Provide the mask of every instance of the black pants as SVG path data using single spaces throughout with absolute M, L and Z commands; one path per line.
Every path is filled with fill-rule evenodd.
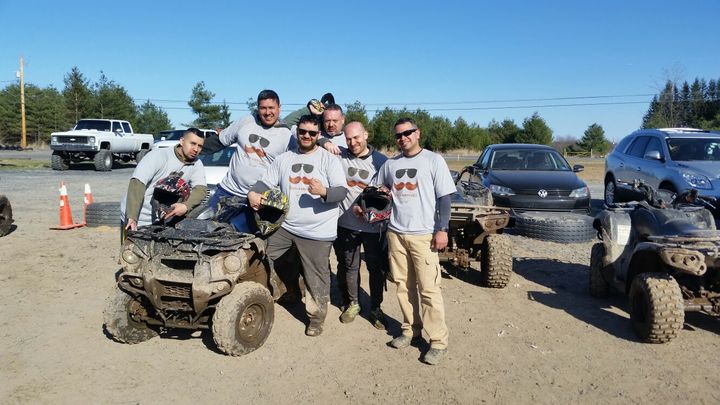
M 337 278 L 344 305 L 348 305 L 352 302 L 358 302 L 358 294 L 360 282 L 359 272 L 361 259 L 360 254 L 360 246 L 364 246 L 365 260 L 369 275 L 369 284 L 372 309 L 379 308 L 383 300 L 383 288 L 388 266 L 388 255 L 384 244 L 385 234 L 354 231 L 338 226 L 337 238 L 333 244 L 338 264 Z

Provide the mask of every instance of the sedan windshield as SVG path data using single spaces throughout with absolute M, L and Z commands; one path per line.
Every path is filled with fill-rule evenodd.
M 555 151 L 547 150 L 525 149 L 506 149 L 495 151 L 490 163 L 490 168 L 496 170 L 522 170 L 545 171 L 568 171 L 572 169 L 560 154 Z
M 164 136 L 164 140 L 179 140 L 182 136 L 185 131 L 183 130 L 168 130 L 166 131 L 161 131 L 159 135 L 159 139 L 162 139 Z
M 670 152 L 670 156 L 673 161 L 720 161 L 720 140 L 707 138 L 672 138 L 667 140 L 668 148 Z
M 235 146 L 229 146 L 215 153 L 211 154 L 201 154 L 199 158 L 203 163 L 204 166 L 229 166 L 230 161 L 233 155 L 237 149 Z

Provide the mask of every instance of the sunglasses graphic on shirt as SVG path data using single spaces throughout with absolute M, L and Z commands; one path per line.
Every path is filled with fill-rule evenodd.
M 355 176 L 357 173 L 361 179 L 366 179 L 369 177 L 369 171 L 364 169 L 360 169 L 353 167 L 348 167 L 347 172 L 350 177 Z
M 403 177 L 406 173 L 407 174 L 409 178 L 414 178 L 417 174 L 417 169 L 411 168 L 407 169 L 400 169 L 395 172 L 395 177 L 399 179 Z
M 261 147 L 265 148 L 269 146 L 270 142 L 269 140 L 263 137 L 256 134 L 250 134 L 248 138 L 251 143 L 255 143 L 259 141 Z

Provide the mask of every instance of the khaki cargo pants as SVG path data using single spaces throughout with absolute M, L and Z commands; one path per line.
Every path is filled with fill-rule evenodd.
M 420 336 L 423 327 L 429 338 L 431 347 L 439 349 L 447 349 L 449 333 L 445 322 L 444 305 L 441 293 L 441 271 L 437 252 L 430 251 L 432 235 L 407 235 L 387 231 L 390 269 L 397 288 L 398 301 L 403 314 L 402 333 L 407 336 Z

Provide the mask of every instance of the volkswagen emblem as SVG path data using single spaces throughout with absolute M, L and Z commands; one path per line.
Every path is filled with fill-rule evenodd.
M 546 198 L 548 194 L 546 190 L 542 189 L 540 189 L 537 194 L 541 198 Z

